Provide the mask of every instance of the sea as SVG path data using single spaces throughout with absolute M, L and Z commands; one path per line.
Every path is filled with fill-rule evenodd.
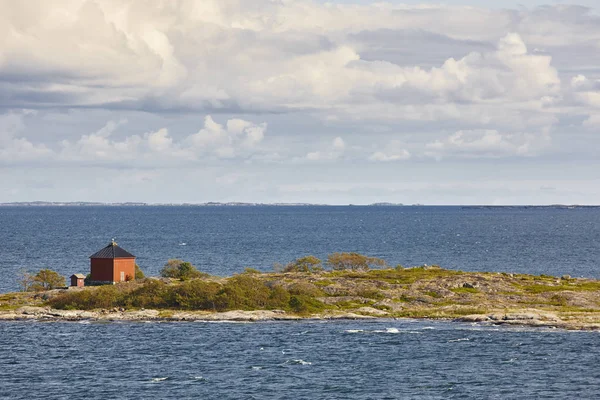
M 513 327 L 443 321 L 382 319 L 374 321 L 315 321 L 235 323 L 179 322 L 0 322 L 0 399 L 143 399 L 147 398 L 266 399 L 413 399 L 600 398 L 600 332 L 574 332 L 557 329 Z M 390 266 L 438 265 L 463 271 L 493 271 L 598 278 L 600 274 L 600 208 L 526 207 L 329 206 L 139 206 L 29 207 L 0 206 L 0 292 L 18 290 L 18 274 L 50 267 L 64 275 L 89 272 L 89 256 L 115 239 L 119 245 L 135 255 L 146 275 L 156 275 L 170 257 L 191 262 L 201 270 L 221 277 L 241 272 L 247 267 L 265 271 L 307 254 L 325 259 L 329 253 L 353 251 L 385 259 Z

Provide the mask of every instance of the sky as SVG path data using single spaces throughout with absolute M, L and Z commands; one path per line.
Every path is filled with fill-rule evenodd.
M 230 202 L 364 204 L 379 202 L 437 204 L 600 204 L 600 12 L 594 1 L 513 1 L 449 0 L 444 2 L 341 0 L 337 1 L 305 0 L 54 0 L 0 1 L 0 202 L 37 201 L 76 201 L 177 203 Z

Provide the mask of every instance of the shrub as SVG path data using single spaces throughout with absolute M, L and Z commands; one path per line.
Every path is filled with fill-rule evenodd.
M 85 290 L 73 292 L 70 291 L 59 295 L 49 300 L 48 304 L 57 309 L 74 309 L 87 310 L 101 308 L 110 308 L 122 305 L 123 301 L 124 295 L 116 286 L 110 285 L 98 287 L 96 290 Z
M 144 273 L 141 269 L 138 264 L 135 264 L 135 279 L 137 280 L 146 278 Z
M 217 308 L 221 310 L 230 309 L 259 309 L 267 307 L 270 298 L 271 290 L 264 282 L 250 275 L 238 275 L 229 279 L 217 296 L 215 304 Z
M 283 272 L 317 272 L 323 270 L 322 261 L 316 257 L 310 255 L 303 257 L 299 258 L 289 263 L 283 268 Z
M 285 309 L 289 306 L 290 298 L 291 298 L 290 294 L 286 289 L 278 285 L 271 288 L 271 292 L 269 296 L 268 303 L 268 308 L 274 309 L 275 308 L 281 308 Z
M 321 302 L 313 298 L 307 296 L 299 295 L 294 295 L 290 297 L 289 306 L 291 310 L 297 313 L 302 314 L 312 313 L 321 311 L 325 309 L 325 305 Z
M 175 287 L 170 287 L 169 306 L 187 309 L 212 310 L 216 309 L 216 297 L 221 288 L 221 285 L 215 282 L 207 282 L 200 280 L 193 280 L 191 281 L 187 281 Z
M 197 268 L 190 263 L 182 260 L 176 259 L 170 259 L 161 270 L 160 274 L 162 277 L 179 279 L 183 280 L 201 277 L 206 275 L 197 270 Z
M 125 305 L 129 306 L 149 308 L 156 308 L 169 307 L 169 288 L 167 284 L 158 280 L 149 280 L 141 286 L 131 291 L 125 300 Z
M 27 273 L 23 273 L 19 283 L 23 291 L 44 291 L 64 287 L 67 285 L 64 277 L 53 270 L 47 269 L 42 269 L 34 275 Z
M 307 296 L 312 297 L 319 297 L 324 295 L 323 291 L 319 289 L 316 285 L 306 282 L 298 282 L 289 286 L 288 290 L 290 294 L 295 295 Z
M 328 256 L 327 264 L 334 270 L 354 270 L 365 271 L 376 266 L 385 266 L 386 264 L 384 260 L 376 257 L 370 257 L 357 253 L 334 253 Z

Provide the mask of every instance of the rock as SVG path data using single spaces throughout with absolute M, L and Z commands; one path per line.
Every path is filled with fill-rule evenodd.
M 348 312 L 349 313 L 332 314 L 323 316 L 323 318 L 328 319 L 359 319 L 369 319 L 378 318 L 373 316 L 364 315 Z
M 489 319 L 491 318 L 487 315 L 481 314 L 474 314 L 470 315 L 467 315 L 459 317 L 454 319 L 454 321 L 463 322 L 483 322 L 491 320 Z
M 23 306 L 16 310 L 16 312 L 21 314 L 28 315 L 38 315 L 47 313 L 49 309 L 46 307 Z
M 389 313 L 383 310 L 378 309 L 371 307 L 361 307 L 357 309 L 356 308 L 355 312 L 363 314 L 365 314 L 382 317 L 387 315 L 388 317 Z
M 563 275 L 561 278 L 561 279 L 566 280 L 570 280 L 571 278 L 571 276 L 569 275 Z
M 463 283 L 462 287 L 465 288 L 469 288 L 473 289 L 476 288 L 477 284 L 475 283 L 465 283 L 467 282 Z

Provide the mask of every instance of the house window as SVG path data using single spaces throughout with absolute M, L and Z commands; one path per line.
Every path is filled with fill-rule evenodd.
M 124 271 L 121 271 L 120 274 L 120 279 L 121 283 L 123 281 L 125 281 L 125 275 Z

